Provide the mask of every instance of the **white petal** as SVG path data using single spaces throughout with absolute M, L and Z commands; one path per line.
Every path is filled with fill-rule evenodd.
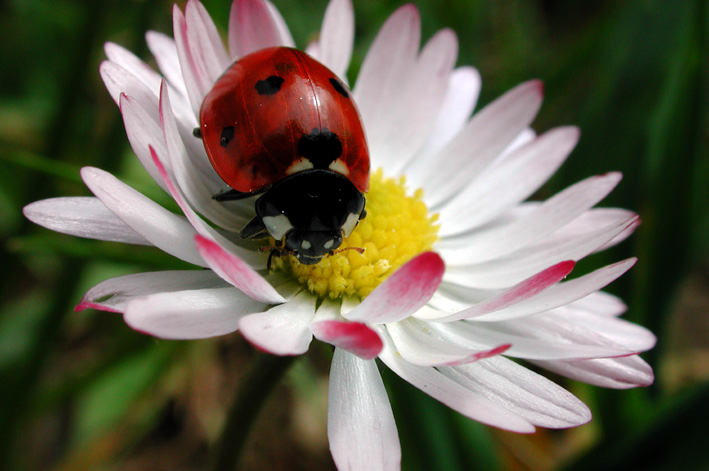
M 502 405 L 509 410 L 523 417 L 534 425 L 550 428 L 565 428 L 584 424 L 591 420 L 591 413 L 586 405 L 570 393 L 544 377 L 505 358 L 499 356 L 472 363 L 451 367 L 441 367 L 440 372 L 472 391 Z
M 452 71 L 448 80 L 448 88 L 440 106 L 437 119 L 428 135 L 426 142 L 419 151 L 417 158 L 430 159 L 435 154 L 456 135 L 461 131 L 469 118 L 477 102 L 481 86 L 481 80 L 479 72 L 475 68 L 463 66 Z
M 449 366 L 471 362 L 501 354 L 509 348 L 511 344 L 501 344 L 492 348 L 483 347 L 475 349 L 465 348 L 443 339 L 435 334 L 428 324 L 432 323 L 424 323 L 410 318 L 396 323 L 387 324 L 387 330 L 393 341 L 399 354 L 408 362 L 422 366 Z
M 81 172 L 82 178 L 91 191 L 98 197 L 105 206 L 135 231 L 151 243 L 162 250 L 176 257 L 199 266 L 206 266 L 194 244 L 195 229 L 184 218 L 172 213 L 130 187 L 121 182 L 110 174 L 97 168 L 84 167 Z
M 32 203 L 23 208 L 23 214 L 34 223 L 55 231 L 66 234 L 94 239 L 142 245 L 151 245 L 144 237 L 139 234 L 108 209 L 95 197 L 64 197 L 43 200 Z
M 621 315 L 627 311 L 627 306 L 620 298 L 604 292 L 595 292 L 573 303 L 574 308 L 587 312 L 602 315 L 615 317 Z
M 552 176 L 575 146 L 579 136 L 578 128 L 568 127 L 552 130 L 507 156 L 498 165 L 492 166 L 440 211 L 441 228 L 438 234 L 442 237 L 472 229 L 490 221 L 509 208 L 527 198 Z
M 104 47 L 107 58 L 112 62 L 120 66 L 133 75 L 151 91 L 157 90 L 160 84 L 161 77 L 149 66 L 131 52 L 121 46 L 114 43 L 107 42 Z
M 161 73 L 176 90 L 182 95 L 187 97 L 187 93 L 181 71 L 179 59 L 174 39 L 159 32 L 149 30 L 146 34 L 146 41 L 150 50 L 156 61 Z
M 340 77 L 346 77 L 352 53 L 354 38 L 354 14 L 351 0 L 332 0 L 328 5 L 324 17 L 318 45 L 318 60 L 328 67 Z
M 535 364 L 552 372 L 580 381 L 602 387 L 618 389 L 626 389 L 641 386 L 648 386 L 654 382 L 654 375 L 651 367 L 637 355 L 631 357 L 566 361 L 531 361 Z
M 192 59 L 201 70 L 200 73 L 214 83 L 229 65 L 231 61 L 227 54 L 221 39 L 214 23 L 203 5 L 198 0 L 188 0 L 185 9 L 185 16 L 190 52 Z
M 430 159 L 418 159 L 406 169 L 407 180 L 412 188 L 423 187 L 425 200 L 430 208 L 437 209 L 441 204 L 454 196 L 479 175 L 482 170 L 486 167 L 531 123 L 541 104 L 542 98 L 542 87 L 539 81 L 531 81 L 518 86 L 510 91 L 475 115 L 458 135 Z
M 269 11 L 278 31 L 278 35 L 280 40 L 279 44 L 286 47 L 296 48 L 295 43 L 290 31 L 288 27 L 286 22 L 274 4 L 270 0 L 266 0 L 266 3 L 269 9 Z
M 614 343 L 634 352 L 646 351 L 654 347 L 656 342 L 656 337 L 646 328 L 620 318 L 588 312 L 576 308 L 574 303 L 530 318 L 530 321 L 538 321 L 543 319 L 555 327 L 569 325 L 576 330 L 587 329 L 605 338 Z M 528 320 L 524 319 L 516 322 L 525 322 Z
M 160 128 L 159 122 L 155 121 L 152 116 L 142 105 L 137 99 L 121 93 L 119 104 L 123 118 L 127 136 L 135 154 L 137 155 L 141 163 L 151 177 L 166 191 L 168 190 L 160 177 L 159 173 L 152 160 L 149 149 L 150 145 L 158 152 L 164 154 L 165 152 L 163 133 Z
M 315 313 L 315 297 L 306 290 L 289 301 L 272 308 L 267 311 L 249 315 L 242 318 L 238 325 L 244 337 L 260 349 L 276 355 L 298 355 L 306 352 L 312 339 L 312 334 L 308 327 Z
M 482 395 L 472 391 L 442 374 L 434 368 L 414 365 L 405 361 L 390 347 L 390 340 L 385 342 L 385 347 L 379 358 L 398 375 L 427 394 L 438 400 L 447 406 L 468 417 L 483 423 L 504 429 L 520 433 L 530 433 L 535 430 L 533 425 L 524 418 L 501 405 L 488 399 Z
M 198 116 L 203 99 L 213 86 L 213 82 L 199 62 L 191 48 L 190 41 L 190 35 L 187 28 L 187 23 L 184 15 L 177 5 L 173 5 L 173 29 L 182 75 L 189 100 L 194 115 Z
M 76 307 L 75 311 L 91 308 L 115 312 L 123 312 L 127 303 L 137 297 L 153 294 L 189 290 L 219 288 L 229 286 L 213 272 L 209 270 L 172 270 L 170 271 L 138 273 L 112 278 L 97 284 L 88 291 Z
M 517 283 L 539 271 L 549 266 L 564 260 L 578 260 L 588 255 L 636 221 L 637 217 L 633 216 L 629 218 L 579 234 L 560 231 L 538 243 L 498 260 L 471 265 L 456 266 L 453 261 L 448 264 L 444 280 L 455 284 L 482 289 L 502 289 Z
M 384 165 L 390 156 L 386 153 L 388 133 L 384 132 L 389 126 L 391 113 L 396 110 L 396 105 L 400 101 L 403 91 L 402 83 L 410 79 L 416 61 L 420 38 L 420 14 L 414 5 L 408 4 L 397 9 L 389 18 L 382 27 L 369 50 L 360 70 L 353 92 L 361 114 L 368 140 L 371 160 L 374 168 Z
M 424 46 L 408 77 L 402 76 L 397 90 L 387 97 L 390 103 L 385 122 L 380 123 L 374 132 L 368 135 L 375 165 L 382 165 L 390 176 L 401 174 L 404 167 L 422 147 L 432 131 L 448 87 L 448 79 L 456 60 L 458 47 L 456 35 L 450 30 L 444 29 L 435 34 Z M 386 156 L 385 162 L 380 156 Z
M 400 469 L 401 451 L 395 422 L 385 389 L 374 360 L 363 360 L 337 347 L 334 354 L 330 374 L 330 383 L 328 397 L 328 437 L 333 458 L 339 471 L 395 471 Z
M 133 329 L 165 339 L 197 339 L 213 337 L 227 334 L 237 330 L 239 321 L 244 315 L 263 309 L 263 304 L 253 300 L 237 290 L 230 288 L 202 289 L 154 294 L 133 299 L 126 304 L 123 320 Z
M 544 202 L 528 215 L 519 218 L 511 223 L 485 230 L 480 230 L 465 237 L 468 246 L 461 249 L 443 250 L 442 254 L 446 260 L 454 260 L 459 264 L 486 262 L 512 253 L 533 243 L 554 232 L 575 219 L 599 202 L 617 185 L 621 177 L 620 173 L 612 173 L 607 175 L 589 178 L 570 187 Z
M 519 326 L 513 322 L 509 323 L 485 323 L 462 321 L 452 323 L 440 323 L 430 322 L 426 324 L 436 335 L 441 337 L 445 341 L 466 348 L 479 350 L 501 345 L 512 345 L 509 349 L 505 351 L 505 356 L 529 359 L 569 359 L 614 357 L 629 354 L 631 350 L 610 344 L 597 336 L 585 337 L 564 335 L 560 330 L 535 328 L 528 325 Z
M 285 24 L 280 24 L 273 12 L 278 11 L 263 0 L 234 0 L 232 4 L 229 21 L 229 50 L 232 58 L 237 59 L 257 50 L 269 47 L 285 45 L 282 30 Z

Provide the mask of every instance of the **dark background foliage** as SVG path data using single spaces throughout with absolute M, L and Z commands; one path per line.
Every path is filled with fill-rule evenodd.
M 659 337 L 658 347 L 644 356 L 656 369 L 657 381 L 650 389 L 610 391 L 570 382 L 565 384 L 591 406 L 595 417 L 591 424 L 570 431 L 543 431 L 527 437 L 501 432 L 463 418 L 385 373 L 403 445 L 405 470 L 709 469 L 708 437 L 709 367 L 709 266 L 708 262 L 709 222 L 707 95 L 707 2 L 703 0 L 489 0 L 451 1 L 419 0 L 426 39 L 443 26 L 455 29 L 461 42 L 460 65 L 475 64 L 483 76 L 483 105 L 521 81 L 536 77 L 545 80 L 545 104 L 534 126 L 538 132 L 566 123 L 582 127 L 582 140 L 566 164 L 537 196 L 545 197 L 592 174 L 621 170 L 626 178 L 603 205 L 627 207 L 640 213 L 644 223 L 631 239 L 580 264 L 581 272 L 634 255 L 641 259 L 634 269 L 608 289 L 629 302 L 628 318 L 652 329 Z M 194 343 L 159 341 L 129 330 L 117 314 L 72 310 L 88 287 L 110 276 L 179 266 L 173 259 L 153 249 L 71 238 L 33 226 L 20 215 L 23 205 L 45 197 L 89 194 L 78 177 L 78 168 L 90 164 L 110 171 L 161 202 L 169 204 L 141 172 L 128 146 L 119 113 L 97 75 L 104 41 L 115 41 L 150 61 L 143 38 L 147 28 L 171 34 L 171 2 L 160 0 L 1 0 L 0 5 L 0 239 L 0 468 L 4 470 L 47 469 L 204 470 L 210 447 L 216 441 L 228 399 L 254 352 L 237 335 Z M 291 370 L 258 420 L 243 463 L 245 469 L 332 469 L 324 428 L 327 350 L 316 348 Z M 301 48 L 317 34 L 326 0 L 275 0 Z M 401 1 L 355 1 L 357 37 L 352 78 L 378 28 Z M 204 0 L 219 27 L 225 32 L 230 3 L 225 0 Z

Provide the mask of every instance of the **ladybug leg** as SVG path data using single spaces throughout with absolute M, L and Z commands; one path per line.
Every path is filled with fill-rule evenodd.
M 275 248 L 270 251 L 269 256 L 267 262 L 267 270 L 269 271 L 271 270 L 273 257 L 276 256 L 276 257 L 281 256 L 281 252 L 279 249 Z
M 262 221 L 259 217 L 255 217 L 242 228 L 239 234 L 241 238 L 248 239 L 255 239 L 264 238 L 268 236 L 268 232 L 266 227 Z
M 197 128 L 194 128 L 192 133 L 194 137 L 201 139 L 202 139 L 202 135 L 201 130 L 198 126 Z
M 234 189 L 230 189 L 219 193 L 213 196 L 212 198 L 217 201 L 231 201 L 244 199 L 258 194 L 265 190 L 260 190 L 253 192 L 240 192 Z

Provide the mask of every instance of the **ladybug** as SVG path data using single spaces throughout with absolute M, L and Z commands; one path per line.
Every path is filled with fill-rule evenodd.
M 366 214 L 364 195 L 368 190 L 370 166 L 368 148 L 359 113 L 348 89 L 333 72 L 304 52 L 287 47 L 275 47 L 257 51 L 240 58 L 220 77 L 203 101 L 200 112 L 200 128 L 194 133 L 201 137 L 211 163 L 218 174 L 232 189 L 214 196 L 219 201 L 240 199 L 260 194 L 255 203 L 256 216 L 240 232 L 241 238 L 256 239 L 271 236 L 276 240 L 276 253 L 291 253 L 303 264 L 317 264 L 325 255 L 332 254 Z

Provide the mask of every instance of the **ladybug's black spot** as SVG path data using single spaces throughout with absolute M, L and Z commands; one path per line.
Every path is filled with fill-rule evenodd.
M 255 88 L 259 95 L 272 95 L 276 93 L 280 90 L 283 83 L 284 83 L 284 79 L 281 77 L 273 75 L 266 78 L 257 82 Z
M 342 145 L 338 136 L 325 128 L 321 131 L 315 127 L 310 134 L 303 135 L 298 142 L 298 153 L 312 162 L 315 169 L 325 169 L 342 154 Z
M 223 128 L 220 139 L 220 145 L 225 148 L 227 148 L 229 144 L 234 137 L 235 133 L 235 129 L 234 126 L 228 126 Z
M 346 98 L 349 98 L 349 94 L 348 92 L 340 81 L 334 78 L 330 78 L 329 80 L 335 90 L 340 94 Z

